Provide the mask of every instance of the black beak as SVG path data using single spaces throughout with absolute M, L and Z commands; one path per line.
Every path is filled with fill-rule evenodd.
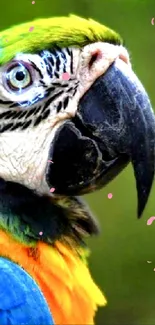
M 65 122 L 58 130 L 56 136 L 49 153 L 49 158 L 53 159 L 54 163 L 48 166 L 46 177 L 48 185 L 56 188 L 55 194 L 76 195 L 86 193 L 103 186 L 112 179 L 131 161 L 133 165 L 138 195 L 138 217 L 140 217 L 144 209 L 148 199 L 154 177 L 155 161 L 155 119 L 148 96 L 141 83 L 128 65 L 119 59 L 107 70 L 107 72 L 97 80 L 83 97 L 80 102 L 77 114 L 73 120 Z

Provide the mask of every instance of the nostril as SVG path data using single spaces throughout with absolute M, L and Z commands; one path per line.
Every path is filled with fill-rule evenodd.
M 97 59 L 97 53 L 96 53 L 94 54 L 93 54 L 89 62 L 89 68 L 90 70 L 93 64 Z
M 89 62 L 89 69 L 91 69 L 94 63 L 99 60 L 102 59 L 104 59 L 104 55 L 103 52 L 99 49 L 96 50 L 92 53 L 91 58 Z M 130 62 L 128 54 L 127 55 L 126 51 L 121 50 L 121 52 L 118 57 L 120 58 L 118 59 L 120 59 L 127 64 L 130 65 Z
M 89 68 L 90 70 L 95 61 L 99 59 L 103 56 L 101 51 L 99 49 L 97 50 L 93 53 L 92 54 L 91 58 L 89 62 Z

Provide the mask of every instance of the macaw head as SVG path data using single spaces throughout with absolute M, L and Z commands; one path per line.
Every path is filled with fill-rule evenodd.
M 0 177 L 6 181 L 20 184 L 41 196 L 49 196 L 55 199 L 60 196 L 67 196 L 80 195 L 102 187 L 114 178 L 131 162 L 133 166 L 138 195 L 138 217 L 142 214 L 150 192 L 154 175 L 154 167 L 155 119 L 148 95 L 132 69 L 129 54 L 122 41 L 121 37 L 114 31 L 90 19 L 85 19 L 72 15 L 67 17 L 40 19 L 13 27 L 1 33 L 0 76 Z

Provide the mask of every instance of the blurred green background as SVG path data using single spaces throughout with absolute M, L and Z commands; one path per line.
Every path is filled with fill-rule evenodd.
M 141 221 L 136 219 L 136 207 L 137 203 L 135 183 L 131 165 L 108 186 L 102 190 L 90 195 L 85 196 L 94 214 L 99 218 L 102 232 L 100 237 L 89 240 L 92 251 L 90 262 L 90 266 L 94 277 L 98 284 L 103 290 L 108 300 L 108 306 L 98 312 L 96 320 L 96 325 L 155 325 L 155 222 L 150 226 L 146 226 L 147 219 L 155 214 L 155 185 Z M 46 17 L 60 15 L 66 15 L 73 13 L 86 17 L 91 17 L 105 24 L 119 32 L 123 37 L 131 55 L 133 67 L 149 94 L 154 108 L 155 106 L 155 27 L 151 24 L 151 20 L 155 15 L 155 0 L 59 0 L 55 1 L 49 0 L 35 0 L 35 4 L 32 6 L 32 0 L 0 0 L 1 5 L 0 16 L 0 28 L 1 30 L 11 25 L 34 19 L 40 17 Z M 107 196 L 110 191 L 113 194 L 113 198 L 109 200 Z M 150 264 L 146 261 L 153 261 Z

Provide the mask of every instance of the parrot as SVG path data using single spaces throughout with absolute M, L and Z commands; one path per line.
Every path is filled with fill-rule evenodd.
M 89 247 L 86 238 L 100 233 L 100 224 L 81 196 L 101 189 L 114 179 L 131 163 L 133 168 L 137 193 L 137 217 L 141 217 L 148 200 L 154 179 L 155 161 L 155 117 L 148 94 L 133 70 L 130 55 L 121 36 L 114 30 L 90 18 L 84 18 L 72 14 L 62 17 L 38 18 L 32 21 L 19 24 L 0 32 L 0 273 L 0 325 L 53 325 L 94 324 L 97 310 L 107 305 L 107 298 L 94 280 L 89 267 Z

